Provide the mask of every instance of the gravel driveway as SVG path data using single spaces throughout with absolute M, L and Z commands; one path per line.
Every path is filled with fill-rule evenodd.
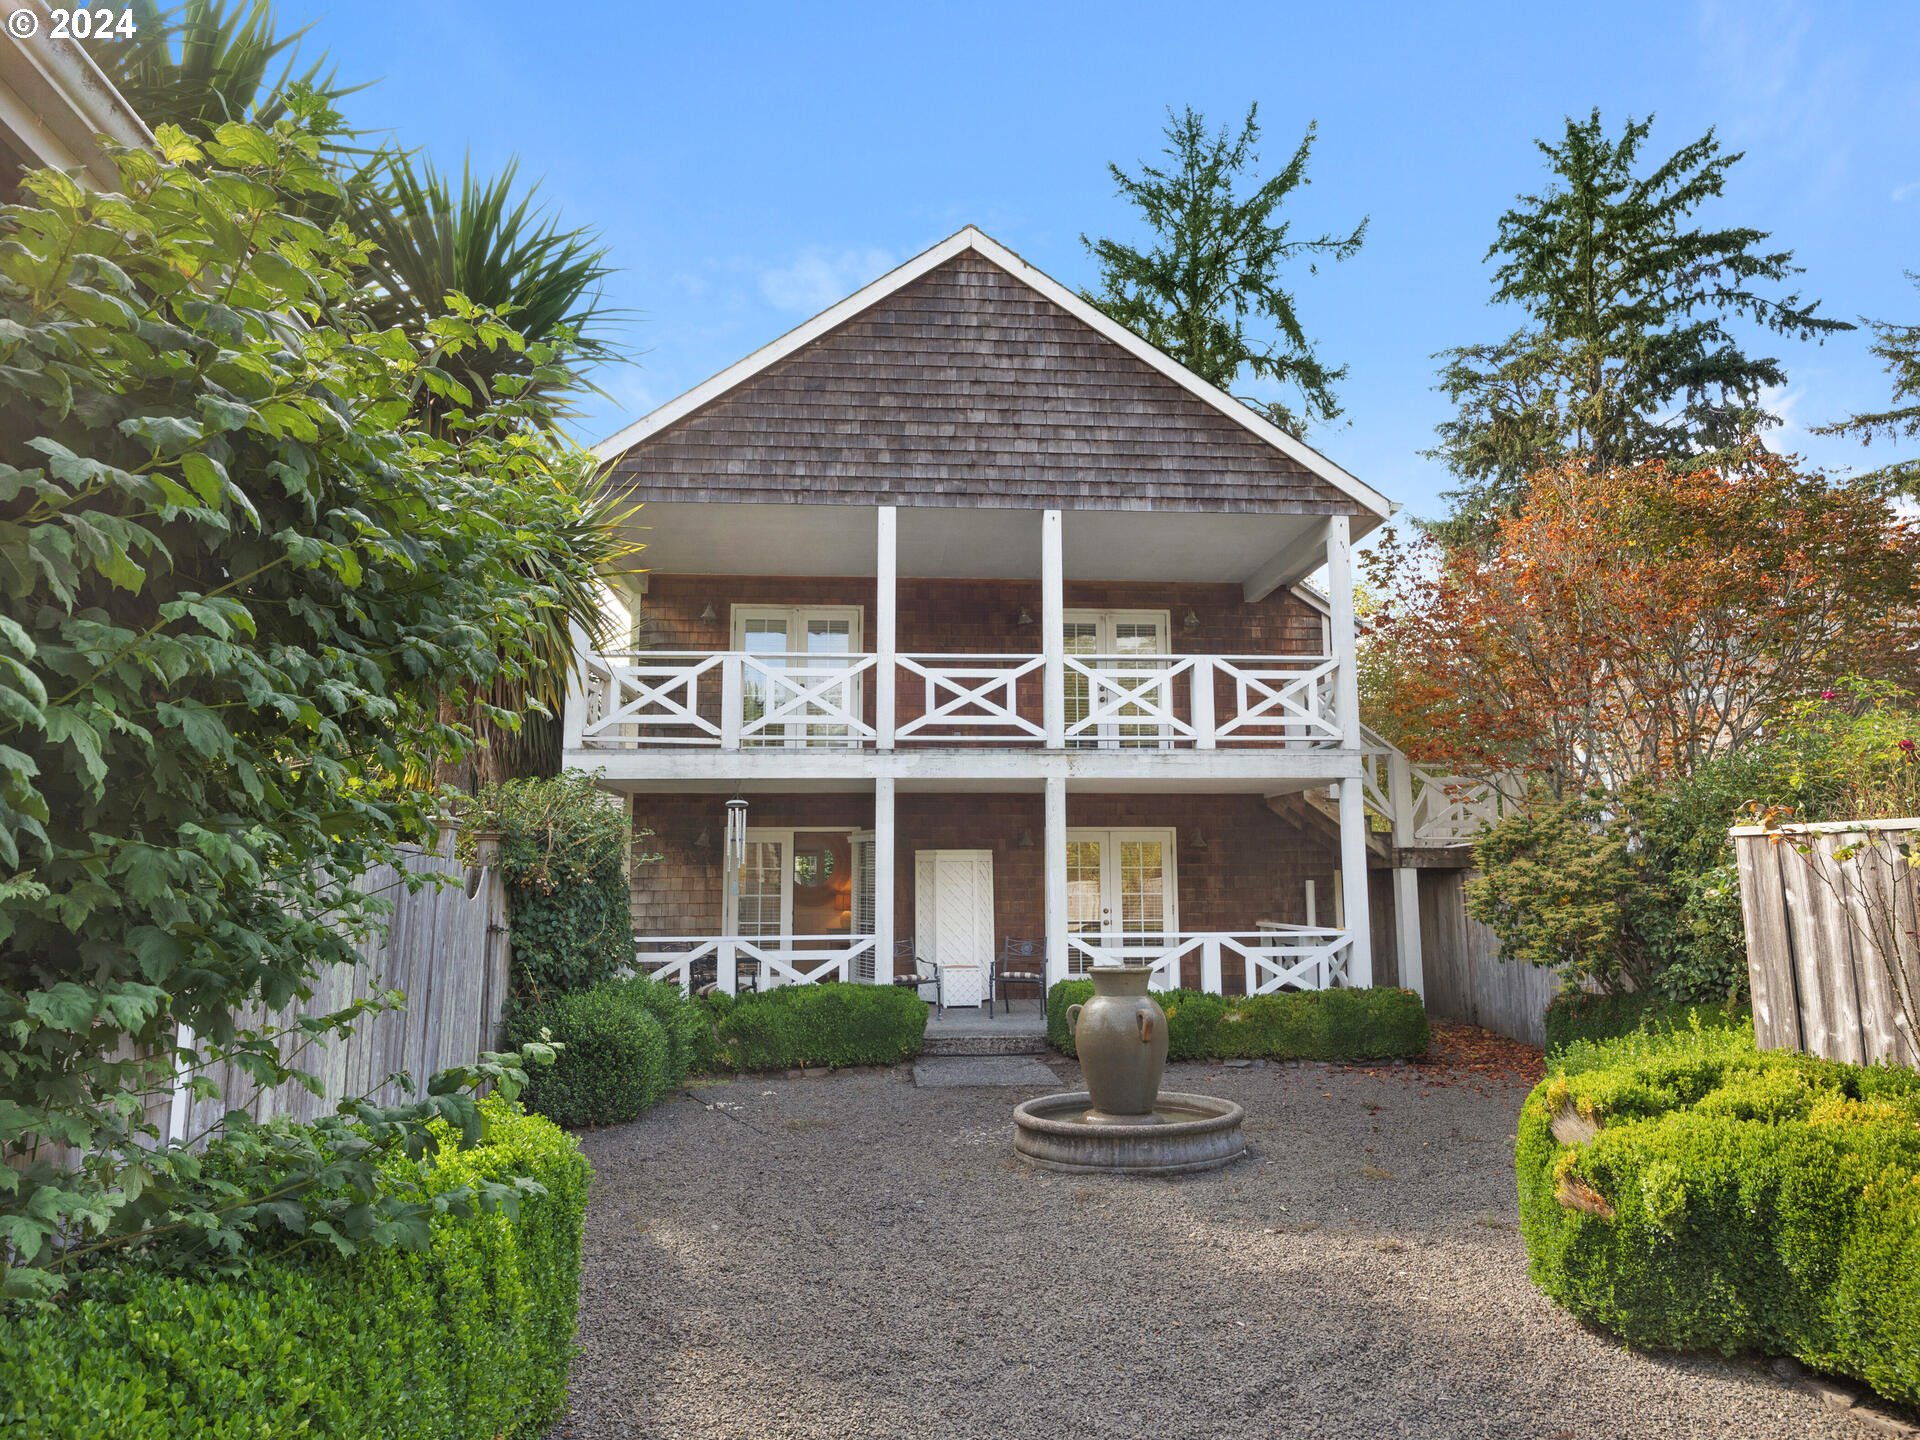
M 1516 1216 L 1510 1142 L 1524 1084 L 1439 1066 L 1390 1068 L 1170 1066 L 1167 1087 L 1227 1095 L 1247 1107 L 1251 1156 L 1222 1172 L 1172 1181 L 1032 1173 L 1010 1156 L 1010 1090 L 914 1088 L 907 1069 L 728 1082 L 694 1089 L 634 1123 L 584 1137 L 598 1175 L 588 1213 L 580 1359 L 559 1437 L 837 1437 L 1317 1437 L 1524 1437 L 1528 1440 L 1621 1440 L 1625 1437 L 1864 1437 L 1863 1427 L 1750 1363 L 1631 1354 L 1559 1312 L 1529 1286 Z M 1078 1083 L 1073 1066 L 1055 1062 L 1063 1083 Z

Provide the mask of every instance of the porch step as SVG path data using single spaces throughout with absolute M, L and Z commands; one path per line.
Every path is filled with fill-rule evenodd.
M 926 1057 L 968 1057 L 1042 1055 L 1049 1051 L 1044 1033 L 996 1034 L 938 1033 L 930 1028 L 923 1045 L 922 1055 Z

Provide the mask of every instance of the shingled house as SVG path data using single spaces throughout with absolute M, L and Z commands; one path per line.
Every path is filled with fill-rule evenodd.
M 631 652 L 591 656 L 565 725 L 566 762 L 627 795 L 660 860 L 637 870 L 634 909 L 640 965 L 663 976 L 736 985 L 889 979 L 895 965 L 936 962 L 947 1005 L 978 1004 L 1009 937 L 1039 942 L 1049 979 L 1120 958 L 1157 964 L 1163 981 L 1232 992 L 1422 980 L 1412 846 L 1458 836 L 1460 795 L 1409 768 L 1358 723 L 1350 547 L 1391 513 L 1387 498 L 1126 330 L 978 230 L 968 227 L 600 445 L 608 480 L 643 501 L 647 572 L 636 587 Z M 1324 565 L 1327 599 L 1302 585 Z

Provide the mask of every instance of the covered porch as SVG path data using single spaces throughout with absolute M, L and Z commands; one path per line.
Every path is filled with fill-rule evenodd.
M 879 780 L 865 790 L 655 791 L 633 795 L 636 849 L 657 857 L 635 871 L 635 969 L 692 990 L 711 985 L 730 993 L 798 984 L 889 983 L 917 971 L 938 981 L 922 993 L 953 1009 L 1040 998 L 1044 987 L 1102 964 L 1151 964 L 1156 986 L 1245 995 L 1376 983 L 1369 913 L 1378 902 L 1364 847 L 1350 870 L 1344 862 L 1337 803 L 1302 786 L 1143 792 L 1044 782 L 1028 789 L 940 788 Z M 1044 978 L 998 984 L 997 967 Z

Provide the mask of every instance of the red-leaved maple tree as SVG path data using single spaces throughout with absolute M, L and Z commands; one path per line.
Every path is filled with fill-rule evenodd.
M 1388 539 L 1370 555 L 1369 696 L 1384 725 L 1418 758 L 1465 770 L 1517 770 L 1542 778 L 1557 792 L 1675 774 L 1762 734 L 1793 700 L 1847 675 L 1920 686 L 1920 532 L 1867 487 L 1839 484 L 1757 449 L 1727 467 L 1691 469 L 1660 462 L 1593 471 L 1578 460 L 1534 475 L 1525 504 L 1480 552 Z

